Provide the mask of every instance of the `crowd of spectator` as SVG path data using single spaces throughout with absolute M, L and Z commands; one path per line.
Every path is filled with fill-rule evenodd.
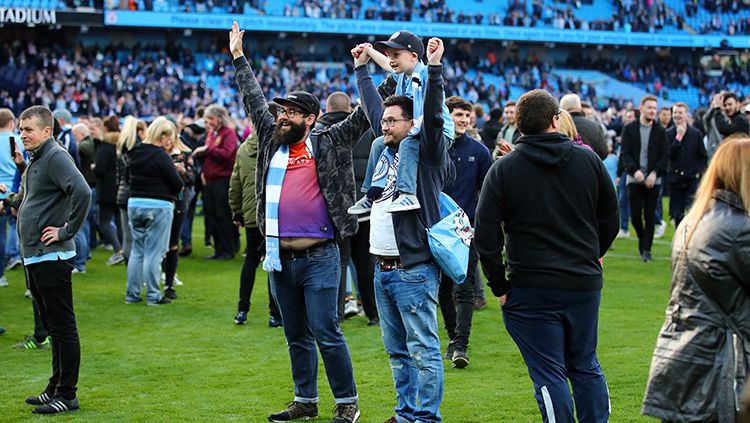
M 244 113 L 234 87 L 234 72 L 226 52 L 203 53 L 173 45 L 165 47 L 139 45 L 127 50 L 122 46 L 88 47 L 83 46 L 38 48 L 34 43 L 7 45 L 0 50 L 0 78 L 17 74 L 16 83 L 4 83 L 0 93 L 0 105 L 18 113 L 33 104 L 46 104 L 53 108 L 66 108 L 76 115 L 110 115 L 125 116 L 136 111 L 142 116 L 175 115 L 193 115 L 200 104 L 221 103 L 233 116 L 242 117 Z M 594 85 L 577 79 L 562 78 L 554 73 L 554 64 L 531 54 L 519 58 L 510 53 L 500 57 L 492 51 L 480 57 L 459 49 L 445 63 L 446 89 L 447 95 L 458 95 L 485 106 L 487 110 L 503 104 L 516 91 L 544 88 L 556 96 L 574 91 L 597 109 L 620 108 L 628 100 L 609 93 L 598 92 Z M 699 104 L 707 104 L 714 94 L 728 88 L 742 96 L 746 96 L 750 82 L 750 62 L 739 56 L 731 60 L 719 76 L 707 76 L 699 63 L 680 63 L 671 58 L 652 58 L 638 62 L 586 57 L 572 53 L 564 64 L 564 68 L 597 70 L 623 81 L 639 86 L 663 99 L 670 99 L 671 90 L 699 87 Z M 258 53 L 251 59 L 267 98 L 282 95 L 294 87 L 300 87 L 323 99 L 332 91 L 342 91 L 356 99 L 356 90 L 350 61 L 337 62 L 332 55 L 327 65 L 313 64 L 310 57 L 300 57 L 287 51 L 271 49 L 262 55 Z M 313 61 L 320 62 L 320 55 Z

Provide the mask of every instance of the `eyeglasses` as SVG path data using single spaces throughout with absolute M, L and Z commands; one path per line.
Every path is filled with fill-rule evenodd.
M 382 127 L 393 128 L 396 124 L 397 122 L 404 121 L 408 121 L 412 119 L 384 119 L 380 121 Z
M 289 109 L 280 107 L 276 109 L 276 116 L 277 118 L 282 116 L 285 115 L 290 118 L 294 118 L 299 115 L 300 116 L 306 116 L 307 114 L 306 112 L 299 110 L 293 109 Z

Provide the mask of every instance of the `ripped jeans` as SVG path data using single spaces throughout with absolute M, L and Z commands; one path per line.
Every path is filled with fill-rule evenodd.
M 439 409 L 443 394 L 443 368 L 437 322 L 438 289 L 440 280 L 440 273 L 434 263 L 422 263 L 409 268 L 381 272 L 377 265 L 375 272 L 375 291 L 384 345 L 390 360 L 397 397 L 397 404 L 394 409 L 398 423 L 427 422 L 441 422 Z

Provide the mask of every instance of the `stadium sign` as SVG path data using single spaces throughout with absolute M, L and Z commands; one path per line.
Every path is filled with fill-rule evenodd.
M 37 25 L 52 25 L 57 24 L 56 10 L 21 8 L 8 8 L 0 7 L 0 25 L 13 23 L 14 24 Z
M 711 48 L 721 47 L 724 41 L 734 48 L 750 48 L 750 37 L 742 36 L 696 35 L 636 33 L 584 30 L 563 30 L 548 28 L 530 28 L 482 25 L 410 22 L 407 27 L 415 33 L 448 38 L 524 41 L 529 42 L 550 42 L 600 45 L 655 46 L 666 47 Z M 225 30 L 231 27 L 233 21 L 237 20 L 241 28 L 251 31 L 372 35 L 388 35 L 403 29 L 404 23 L 396 21 L 386 21 L 270 16 L 250 16 L 226 14 L 180 13 L 166 13 L 111 10 L 105 12 L 104 24 L 119 26 Z

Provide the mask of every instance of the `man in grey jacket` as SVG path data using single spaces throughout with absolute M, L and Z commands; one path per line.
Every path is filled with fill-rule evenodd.
M 38 304 L 41 318 L 52 339 L 53 373 L 47 386 L 41 394 L 27 398 L 26 403 L 37 406 L 32 412 L 39 414 L 54 414 L 79 409 L 76 391 L 80 362 L 80 346 L 73 307 L 70 260 L 75 256 L 74 236 L 82 227 L 90 205 L 91 195 L 88 185 L 68 152 L 52 138 L 53 119 L 51 111 L 43 106 L 32 106 L 21 114 L 19 127 L 23 146 L 33 157 L 24 175 L 23 189 L 24 195 L 20 204 L 4 201 L 2 206 L 18 208 L 17 226 L 21 245 L 21 253 L 26 270 L 29 287 Z

